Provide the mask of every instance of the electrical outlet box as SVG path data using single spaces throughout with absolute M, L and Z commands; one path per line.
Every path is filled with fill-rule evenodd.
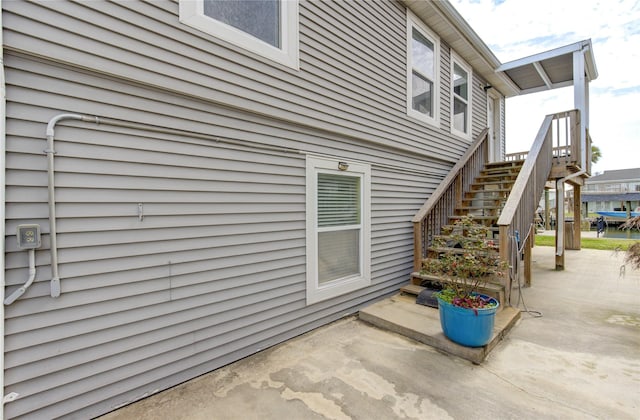
M 40 226 L 36 224 L 24 224 L 22 225 L 18 225 L 17 230 L 17 243 L 18 248 L 23 249 L 35 249 L 41 247 L 41 241 Z

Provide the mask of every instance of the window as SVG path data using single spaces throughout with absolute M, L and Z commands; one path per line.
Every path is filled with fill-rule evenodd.
M 439 121 L 438 113 L 439 109 L 439 71 L 439 39 L 413 14 L 407 9 L 407 113 L 411 116 L 436 125 Z
M 452 111 L 451 120 L 451 132 L 466 138 L 471 138 L 471 84 L 472 72 L 471 68 L 452 52 L 452 64 L 451 73 L 452 77 L 451 84 Z
M 369 285 L 371 280 L 370 269 L 370 167 L 365 164 L 308 156 L 306 172 L 307 214 L 307 303 L 311 304 L 362 288 Z
M 293 68 L 298 69 L 298 0 L 180 0 L 179 7 L 180 21 L 188 25 L 250 51 Z

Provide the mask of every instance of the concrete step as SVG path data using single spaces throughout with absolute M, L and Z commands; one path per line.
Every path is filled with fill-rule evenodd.
M 496 314 L 495 323 L 492 337 L 489 343 L 482 347 L 466 347 L 453 342 L 444 336 L 441 328 L 438 309 L 416 304 L 415 297 L 399 294 L 373 304 L 363 309 L 359 313 L 360 319 L 376 326 L 402 335 L 433 347 L 438 350 L 464 359 L 476 364 L 480 364 L 517 322 L 520 318 L 520 311 L 512 307 L 507 307 Z

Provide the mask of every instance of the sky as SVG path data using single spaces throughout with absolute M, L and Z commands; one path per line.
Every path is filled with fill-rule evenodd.
M 593 143 L 600 148 L 603 157 L 592 167 L 592 174 L 610 170 L 640 167 L 640 68 L 640 0 L 449 0 L 502 63 L 591 38 L 599 78 L 590 83 L 590 133 Z M 573 87 L 559 89 L 507 99 L 506 131 L 507 153 L 528 150 L 546 114 L 573 109 Z

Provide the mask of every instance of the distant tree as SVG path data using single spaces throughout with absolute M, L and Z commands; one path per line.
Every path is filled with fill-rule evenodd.
M 595 164 L 601 159 L 602 155 L 602 153 L 598 146 L 592 144 L 591 149 L 592 156 L 591 159 L 592 163 Z

